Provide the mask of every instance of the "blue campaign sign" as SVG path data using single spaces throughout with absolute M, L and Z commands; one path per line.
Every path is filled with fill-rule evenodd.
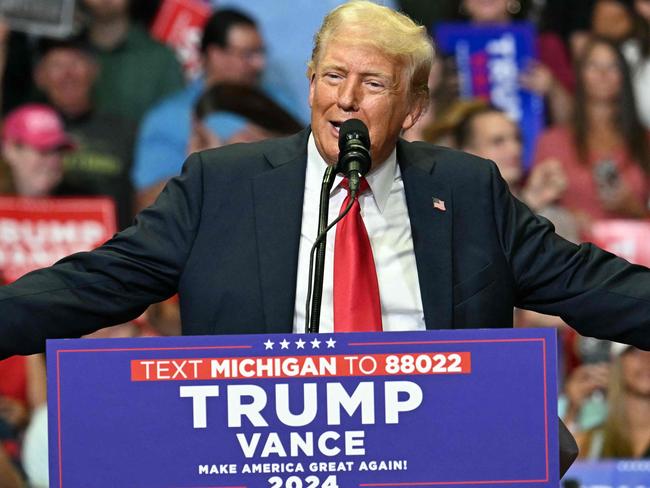
M 650 488 L 650 460 L 610 460 L 608 461 L 578 461 L 572 466 L 563 478 L 565 481 L 575 481 L 577 485 L 583 488 L 626 488 L 630 487 L 637 488 Z
M 466 23 L 444 23 L 437 26 L 436 31 L 437 44 L 443 54 L 455 57 L 458 70 L 461 96 L 465 98 L 484 98 L 510 115 L 519 124 L 524 144 L 524 161 L 529 165 L 532 161 L 536 140 L 544 125 L 544 105 L 541 97 L 521 87 L 519 81 L 520 74 L 528 67 L 532 60 L 537 58 L 534 27 L 526 22 L 517 22 L 506 25 L 477 26 Z
M 330 488 L 447 485 L 507 487 L 515 486 L 558 487 L 558 463 L 555 330 L 536 329 L 496 329 L 492 330 L 447 330 L 420 332 L 225 336 L 125 339 L 51 340 L 47 345 L 50 442 L 50 481 L 52 488 L 105 487 L 172 488 L 207 487 Z

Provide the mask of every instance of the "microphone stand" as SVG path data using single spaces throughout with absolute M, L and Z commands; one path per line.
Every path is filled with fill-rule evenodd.
M 313 283 L 313 296 L 311 304 L 311 312 L 309 316 L 308 329 L 308 333 L 318 333 L 319 331 L 323 284 L 325 263 L 326 241 L 326 234 L 323 234 L 328 226 L 329 204 L 330 193 L 334 182 L 335 176 L 337 172 L 336 165 L 329 165 L 325 172 L 321 188 L 319 212 L 319 219 L 317 236 L 322 237 L 316 251 L 315 271 Z

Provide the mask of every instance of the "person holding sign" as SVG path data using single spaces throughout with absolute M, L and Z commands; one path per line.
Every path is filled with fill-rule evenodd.
M 421 143 L 406 143 L 398 136 L 416 122 L 428 97 L 427 81 L 434 49 L 425 29 L 403 15 L 365 0 L 337 7 L 326 17 L 317 37 L 308 70 L 312 126 L 288 138 L 233 145 L 190 155 L 181 176 L 170 181 L 154 204 L 140 213 L 135 224 L 92 252 L 73 255 L 0 289 L 0 357 L 42 350 L 47 337 L 75 336 L 137 316 L 149 304 L 179 293 L 184 334 L 303 333 L 309 250 L 317 230 L 316 207 L 323 171 L 338 161 L 340 147 L 348 148 L 348 138 L 338 142 L 344 126 L 353 128 L 372 161 L 369 174 L 360 181 L 359 198 L 347 190 L 358 181 L 337 176 L 331 198 L 330 222 L 344 203 L 355 210 L 327 241 L 330 267 L 325 273 L 321 332 L 348 330 L 358 324 L 345 313 L 363 313 L 369 329 L 386 331 L 449 328 L 512 327 L 513 306 L 561 316 L 583 334 L 630 343 L 650 350 L 650 272 L 587 244 L 578 247 L 557 236 L 548 221 L 537 216 L 512 196 L 493 163 L 464 153 Z M 353 272 L 368 284 L 341 295 Z M 336 312 L 343 299 L 343 316 Z

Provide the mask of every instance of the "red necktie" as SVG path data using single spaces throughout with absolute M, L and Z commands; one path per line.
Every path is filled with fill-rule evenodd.
M 337 225 L 334 255 L 334 285 L 333 289 L 334 307 L 334 332 L 373 331 L 382 331 L 382 321 L 378 282 L 372 250 L 366 229 L 361 216 L 359 202 L 355 200 L 349 212 Z M 345 178 L 341 185 L 348 190 L 348 195 L 342 204 L 340 214 L 350 201 L 348 182 Z M 370 189 L 364 177 L 361 181 L 359 195 Z

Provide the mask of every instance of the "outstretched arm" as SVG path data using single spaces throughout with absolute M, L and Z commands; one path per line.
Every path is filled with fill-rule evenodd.
M 632 344 L 641 349 L 650 350 L 650 270 L 642 266 L 634 265 L 589 243 L 577 246 L 556 235 L 549 221 L 532 213 L 526 206 L 511 195 L 505 183 L 493 167 L 493 186 L 494 216 L 503 252 L 510 264 L 517 291 L 516 306 L 546 314 L 559 316 L 582 335 Z
M 187 161 L 182 175 L 171 180 L 154 205 L 141 212 L 133 226 L 125 230 L 94 251 L 74 254 L 47 268 L 30 273 L 10 285 L 0 288 L 0 359 L 15 354 L 28 354 L 43 351 L 46 338 L 78 337 L 103 327 L 128 321 L 140 315 L 149 304 L 163 300 L 175 293 L 178 281 L 194 241 L 201 214 L 203 188 L 202 163 L 199 155 L 193 155 Z

